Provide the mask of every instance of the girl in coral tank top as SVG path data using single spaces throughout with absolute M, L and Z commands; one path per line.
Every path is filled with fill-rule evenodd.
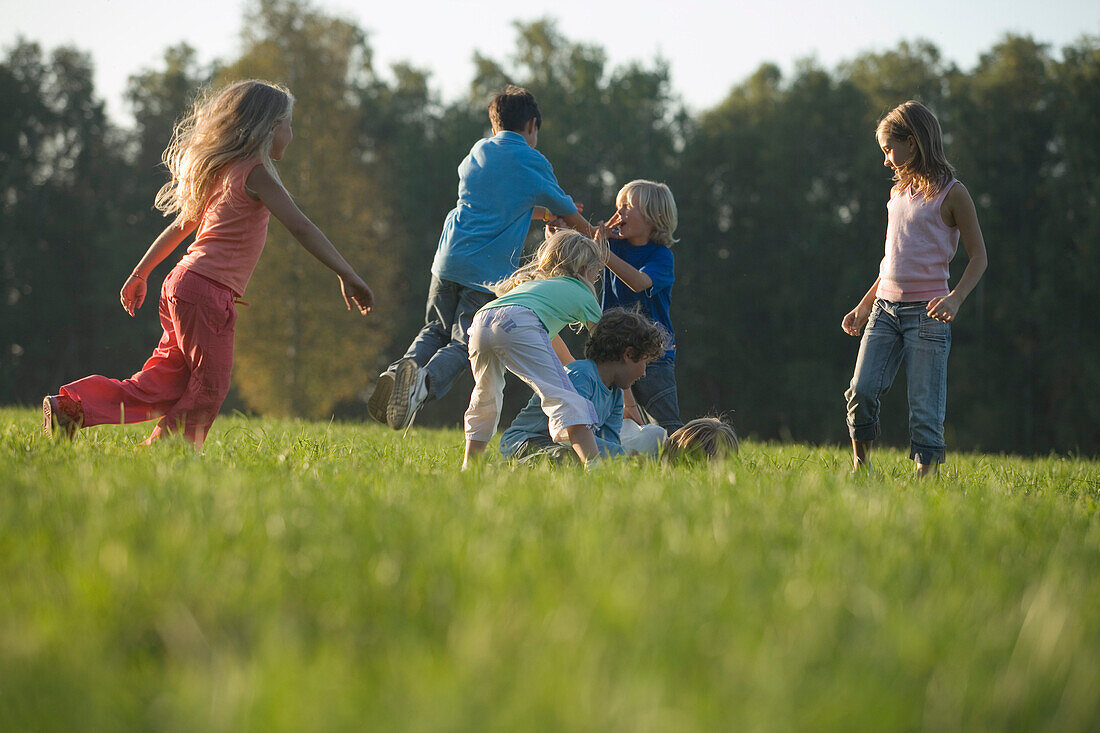
M 153 269 L 197 229 L 196 238 L 163 283 L 159 306 L 163 337 L 141 370 L 125 381 L 94 375 L 68 384 L 43 400 L 44 431 L 72 437 L 81 427 L 138 422 L 160 418 L 145 445 L 178 431 L 200 448 L 230 387 L 237 300 L 244 292 L 264 246 L 270 213 L 283 223 L 304 248 L 339 276 L 345 304 L 366 316 L 373 307 L 373 292 L 316 226 L 297 207 L 279 179 L 275 166 L 292 140 L 293 96 L 282 86 L 253 80 L 236 83 L 199 99 L 188 116 L 178 124 L 163 159 L 173 178 L 157 193 L 156 208 L 177 218 L 154 241 L 120 290 L 121 305 L 132 316 L 145 300 L 147 279 Z
M 945 458 L 946 369 L 951 340 L 951 328 L 959 309 L 986 270 L 987 256 L 973 201 L 965 187 L 954 178 L 954 170 L 944 155 L 940 125 L 930 110 L 917 101 L 908 101 L 888 113 L 879 124 L 875 135 L 885 158 L 883 164 L 894 171 L 894 183 L 889 204 L 885 255 L 880 265 L 879 276 L 857 306 L 843 318 L 842 329 L 852 337 L 863 333 L 852 382 L 847 392 L 847 418 L 856 470 L 870 470 L 870 445 L 879 435 L 879 398 L 890 386 L 902 362 L 906 367 L 910 415 L 910 455 L 920 476 L 933 472 Z M 949 266 L 961 237 L 970 261 L 954 289 L 948 288 Z

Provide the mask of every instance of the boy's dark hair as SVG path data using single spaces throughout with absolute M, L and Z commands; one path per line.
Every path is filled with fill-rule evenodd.
M 584 358 L 600 363 L 616 361 L 626 356 L 636 361 L 644 359 L 651 360 L 658 358 L 667 350 L 667 339 L 660 327 L 637 311 L 620 308 L 607 310 L 596 324 L 584 347 Z
M 496 94 L 491 100 L 488 106 L 489 116 L 494 129 L 518 132 L 522 132 L 529 120 L 534 119 L 536 124 L 536 128 L 541 128 L 542 117 L 535 96 L 524 88 L 509 84 L 503 91 Z

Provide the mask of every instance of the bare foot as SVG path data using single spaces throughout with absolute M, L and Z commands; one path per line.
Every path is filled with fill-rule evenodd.
M 916 473 L 919 478 L 923 478 L 927 476 L 937 474 L 938 470 L 938 463 L 924 464 L 918 462 L 916 465 Z

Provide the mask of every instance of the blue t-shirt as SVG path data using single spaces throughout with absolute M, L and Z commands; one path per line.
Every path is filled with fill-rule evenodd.
M 546 207 L 556 216 L 566 216 L 576 213 L 577 209 L 571 198 L 559 187 L 550 162 L 517 132 L 503 131 L 494 136 L 477 142 L 459 166 L 458 202 L 446 217 L 431 272 L 441 279 L 489 292 L 485 285 L 497 282 L 509 276 L 520 266 L 523 244 L 531 223 L 532 210 L 536 206 Z
M 636 247 L 624 239 L 612 238 L 608 240 L 612 252 L 629 264 L 650 277 L 653 285 L 645 291 L 635 292 L 609 269 L 605 269 L 603 284 L 603 310 L 619 307 L 630 309 L 640 305 L 641 312 L 664 329 L 669 343 L 669 350 L 663 355 L 665 359 L 675 359 L 675 337 L 670 315 L 671 288 L 674 282 L 674 255 L 669 247 L 652 242 Z
M 620 434 L 622 425 L 623 393 L 622 389 L 609 387 L 600 379 L 595 362 L 588 360 L 579 360 L 566 365 L 565 369 L 577 392 L 593 404 L 599 422 L 595 429 L 596 443 L 601 455 L 607 456 L 620 455 L 625 452 L 621 445 Z M 501 453 L 507 457 L 513 456 L 523 442 L 534 437 L 550 438 L 548 418 L 542 410 L 539 396 L 535 394 L 502 435 L 500 446 Z

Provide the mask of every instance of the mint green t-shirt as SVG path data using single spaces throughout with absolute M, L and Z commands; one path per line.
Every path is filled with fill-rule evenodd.
M 598 321 L 602 314 L 600 305 L 590 289 L 580 280 L 570 277 L 556 277 L 525 282 L 481 308 L 481 311 L 511 305 L 518 305 L 532 310 L 542 322 L 551 338 L 555 336 L 568 324 Z

